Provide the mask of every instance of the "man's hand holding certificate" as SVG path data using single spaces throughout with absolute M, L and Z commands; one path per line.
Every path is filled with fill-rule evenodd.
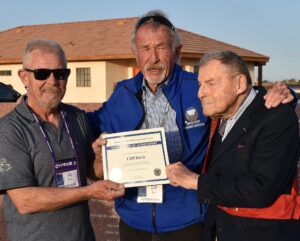
M 124 184 L 127 187 L 132 187 L 161 184 L 167 184 L 169 181 L 166 175 L 166 165 L 169 163 L 164 128 L 153 128 L 155 129 L 150 129 L 117 133 L 103 135 L 107 142 L 102 148 L 103 163 L 104 179 Z

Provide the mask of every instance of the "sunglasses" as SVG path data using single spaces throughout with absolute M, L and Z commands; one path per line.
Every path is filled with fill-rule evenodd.
M 162 16 L 147 16 L 142 18 L 137 22 L 136 26 L 136 30 L 137 30 L 145 23 L 151 20 L 154 22 L 157 22 L 165 25 L 171 29 L 173 31 L 175 31 L 175 28 L 171 22 L 166 18 Z
M 49 78 L 51 74 L 52 72 L 56 80 L 65 80 L 69 77 L 71 70 L 67 68 L 55 69 L 33 69 L 35 70 L 24 68 L 26 71 L 34 73 L 34 75 L 35 79 L 40 80 L 45 80 Z

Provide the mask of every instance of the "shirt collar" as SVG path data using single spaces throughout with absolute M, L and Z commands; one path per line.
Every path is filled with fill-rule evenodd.
M 157 93 L 158 93 L 162 92 L 162 88 L 163 88 L 169 84 L 170 80 L 170 78 L 168 78 L 168 79 L 158 86 Z M 146 83 L 146 79 L 144 78 L 143 77 L 142 87 L 143 89 L 147 94 L 152 93 Z
M 240 107 L 233 117 L 232 117 L 227 120 L 231 121 L 234 120 L 238 120 L 243 113 L 246 109 L 251 103 L 255 97 L 257 93 L 252 87 L 246 99 L 242 105 Z
M 226 126 L 224 132 L 222 136 L 222 141 L 224 141 L 224 140 L 230 131 L 238 120 L 242 115 L 247 108 L 251 103 L 255 97 L 257 93 L 252 87 L 251 89 L 243 104 L 240 107 L 233 117 L 229 118 L 226 122 Z
M 16 110 L 21 116 L 25 118 L 29 121 L 33 123 L 36 122 L 35 118 L 33 116 L 29 106 L 27 104 L 27 99 L 28 99 L 27 95 L 23 95 L 23 96 L 20 103 L 16 106 Z M 65 110 L 64 105 L 65 104 L 60 103 L 58 107 L 60 111 L 61 110 L 64 114 L 66 118 L 68 114 Z M 40 122 L 43 123 L 43 121 Z

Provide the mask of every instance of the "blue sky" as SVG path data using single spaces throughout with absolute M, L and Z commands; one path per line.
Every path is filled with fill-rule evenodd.
M 300 0 L 177 0 L 104 0 L 87 0 L 83 1 L 75 0 L 50 0 L 46 1 L 36 0 L 0 0 L 0 31 L 19 26 L 36 24 L 55 23 L 131 17 L 139 16 L 152 9 L 160 9 L 166 12 L 175 26 L 216 39 L 270 56 L 270 61 L 263 69 L 264 78 L 273 81 L 290 78 L 300 79 L 300 21 L 299 16 Z

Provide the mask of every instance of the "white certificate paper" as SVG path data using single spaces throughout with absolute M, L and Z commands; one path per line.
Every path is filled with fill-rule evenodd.
M 104 179 L 122 183 L 127 187 L 134 187 L 170 183 L 166 175 L 166 165 L 169 164 L 167 148 L 164 128 L 152 128 L 154 129 L 149 129 L 109 134 L 103 135 L 107 142 L 102 148 Z

